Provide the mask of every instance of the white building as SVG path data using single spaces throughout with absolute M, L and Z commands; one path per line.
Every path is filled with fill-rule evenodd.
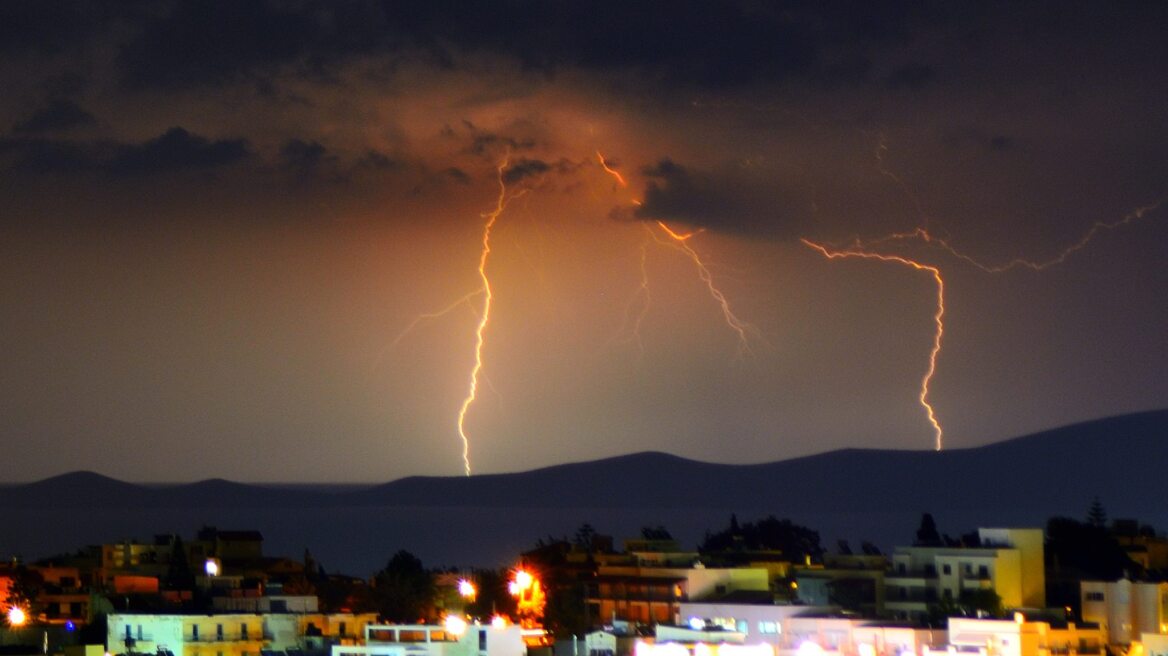
M 523 630 L 517 625 L 497 626 L 475 624 L 468 626 L 457 634 L 437 625 L 368 625 L 365 629 L 365 645 L 334 645 L 331 649 L 331 656 L 526 656 L 527 650 L 523 636 Z
M 1064 627 L 1056 627 L 1046 622 L 1027 621 L 1019 615 L 1015 621 L 962 618 L 950 618 L 948 624 L 949 653 L 969 653 L 984 656 L 1047 656 L 1055 654 L 1073 656 L 1102 654 L 1104 640 L 1102 630 L 1092 627 L 1080 627 L 1070 622 Z
M 838 607 L 820 606 L 758 604 L 734 604 L 711 602 L 684 602 L 679 605 L 680 624 L 690 625 L 693 620 L 699 620 L 706 626 L 719 628 L 724 631 L 742 634 L 744 644 L 766 643 L 778 648 L 781 642 L 785 622 L 790 618 L 802 615 L 824 615 L 837 611 Z
M 997 594 L 1004 608 L 1041 608 L 1045 606 L 1044 538 L 1042 530 L 1037 528 L 994 529 L 980 528 L 978 532 L 981 547 L 938 547 L 928 546 L 896 547 L 892 556 L 892 570 L 885 578 L 885 608 L 901 619 L 917 620 L 926 615 L 929 606 L 945 599 L 959 600 L 964 593 L 986 590 Z
M 1109 644 L 1124 645 L 1132 643 L 1143 633 L 1158 634 L 1168 633 L 1168 583 L 1148 583 L 1121 580 L 1113 582 L 1093 581 L 1080 582 L 1082 620 L 1100 625 Z
M 884 623 L 874 620 L 840 616 L 836 607 L 818 607 L 795 605 L 758 605 L 703 603 L 687 603 L 682 605 L 683 622 L 687 618 L 701 619 L 709 626 L 721 627 L 728 635 L 742 635 L 743 645 L 768 645 L 780 656 L 800 655 L 897 656 L 904 654 L 922 655 L 929 648 L 943 644 L 945 632 Z

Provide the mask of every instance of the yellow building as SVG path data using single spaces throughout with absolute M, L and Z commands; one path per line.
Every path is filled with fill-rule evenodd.
M 324 649 L 337 644 L 355 644 L 364 633 L 365 627 L 375 620 L 375 614 L 275 613 L 216 613 L 184 615 L 113 614 L 108 617 L 106 649 L 110 654 L 141 653 L 171 653 L 177 656 L 260 656 L 261 650 Z

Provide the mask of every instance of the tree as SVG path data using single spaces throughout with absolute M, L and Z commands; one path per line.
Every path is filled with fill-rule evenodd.
M 195 578 L 181 537 L 175 536 L 172 546 L 167 571 L 163 580 L 163 587 L 168 590 L 192 590 L 195 586 Z
M 579 527 L 576 532 L 573 541 L 574 545 L 584 551 L 589 552 L 593 550 L 596 533 L 595 529 L 591 524 L 586 522 Z
M 646 526 L 641 528 L 642 537 L 647 540 L 671 540 L 674 538 L 667 529 L 660 525 L 656 526 Z
M 20 607 L 29 619 L 37 616 L 36 602 L 44 586 L 44 579 L 38 572 L 28 569 L 25 565 L 21 565 L 12 570 L 7 596 L 3 601 L 3 607 Z M 4 621 L 7 622 L 7 617 L 3 617 Z
M 1084 579 L 1113 581 L 1127 574 L 1138 575 L 1143 569 L 1130 558 L 1112 534 L 1101 526 L 1065 517 L 1052 517 L 1047 522 L 1045 550 L 1047 601 L 1051 607 L 1069 606 L 1077 614 L 1081 609 L 1079 581 Z
M 937 529 L 935 521 L 931 513 L 926 512 L 922 515 L 920 525 L 916 533 L 916 539 L 913 546 L 943 546 L 943 541 Z
M 713 554 L 739 551 L 762 550 L 777 550 L 793 562 L 807 559 L 820 560 L 823 553 L 818 532 L 796 524 L 786 519 L 780 520 L 772 515 L 757 522 L 746 522 L 739 525 L 737 532 L 732 527 L 713 534 L 708 533 L 699 548 L 702 553 Z
M 1089 508 L 1087 516 L 1087 523 L 1098 528 L 1105 528 L 1107 523 L 1107 514 L 1098 496 L 1095 496 Z
M 433 618 L 436 589 L 432 576 L 424 567 L 421 560 L 408 551 L 399 550 L 388 562 L 385 568 L 376 574 L 374 595 L 380 615 L 386 620 L 404 623 L 423 621 Z

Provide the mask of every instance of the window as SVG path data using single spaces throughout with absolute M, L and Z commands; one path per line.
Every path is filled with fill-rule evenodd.
M 952 569 L 950 564 L 945 564 L 942 566 L 942 570 L 945 575 L 949 575 L 952 573 L 951 569 Z
M 137 639 L 139 640 L 143 640 L 143 626 L 140 624 L 136 626 L 137 632 Z
M 245 640 L 248 639 L 248 627 L 246 623 L 242 623 L 240 627 L 240 631 L 241 639 Z
M 340 622 L 338 628 L 338 633 L 341 637 L 342 636 L 346 635 L 346 623 L 344 622 Z
M 1105 601 L 1105 596 L 1103 592 L 1097 591 L 1090 591 L 1085 594 L 1085 599 L 1088 601 L 1095 601 L 1100 602 Z
M 484 629 L 480 629 L 478 635 L 478 647 L 480 651 L 487 651 L 487 631 Z
M 897 567 L 898 571 L 898 573 L 903 574 L 907 573 L 906 572 L 906 567 L 905 563 L 899 563 Z
M 978 572 L 979 576 L 983 578 L 988 578 L 989 575 L 988 570 L 988 566 L 984 565 L 980 565 Z
M 192 626 L 192 640 L 197 641 L 199 638 L 199 626 L 196 624 Z
M 224 637 L 223 624 L 216 624 L 216 639 L 222 640 Z
M 760 634 L 776 634 L 780 632 L 778 623 L 773 621 L 760 621 L 758 625 Z
M 966 576 L 967 575 L 971 575 L 972 573 L 972 564 L 968 563 L 966 563 L 964 567 Z

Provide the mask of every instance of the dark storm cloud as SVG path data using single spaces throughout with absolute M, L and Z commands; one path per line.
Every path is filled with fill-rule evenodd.
M 76 103 L 70 100 L 58 99 L 19 122 L 13 127 L 13 132 L 27 134 L 48 132 L 95 125 L 96 121 L 95 117 Z
M 112 20 L 119 18 L 130 18 L 137 14 L 137 2 L 112 3 L 79 1 L 64 2 L 12 1 L 0 3 L 0 52 L 7 53 L 32 52 L 40 54 L 53 54 L 74 49 L 85 44 L 88 38 L 108 28 Z
M 448 68 L 463 55 L 495 54 L 515 58 L 527 69 L 553 72 L 565 66 L 606 72 L 631 70 L 665 83 L 721 88 L 757 81 L 775 82 L 794 76 L 815 76 L 820 82 L 861 79 L 868 73 L 870 46 L 905 40 L 919 13 L 913 3 L 873 3 L 856 1 L 778 3 L 681 1 L 670 4 L 667 11 L 657 4 L 610 1 L 562 3 L 433 2 L 426 0 L 279 3 L 245 0 L 234 2 L 180 2 L 150 18 L 132 17 L 133 36 L 121 44 L 118 58 L 123 81 L 132 88 L 177 88 L 263 77 L 281 66 L 295 65 L 302 73 L 322 73 L 352 55 L 411 53 Z
M 162 135 L 139 145 L 123 146 L 108 168 L 112 173 L 133 175 L 192 169 L 210 169 L 242 160 L 250 154 L 246 142 L 242 139 L 212 141 L 191 133 L 180 127 L 172 127 Z
M 809 220 L 808 203 L 800 202 L 790 192 L 778 189 L 775 185 L 753 171 L 740 167 L 716 171 L 691 169 L 667 158 L 642 171 L 648 177 L 643 204 L 634 211 L 636 218 L 674 220 L 692 225 L 733 232 L 758 234 L 776 237 L 793 237 L 801 232 Z
M 509 165 L 502 175 L 502 181 L 506 184 L 510 185 L 526 178 L 540 175 L 548 172 L 551 168 L 546 162 L 536 159 L 521 159 Z
M 122 45 L 118 58 L 124 83 L 133 88 L 173 88 L 229 82 L 295 62 L 310 67 L 324 65 L 343 56 L 385 49 L 393 43 L 394 37 L 381 7 L 372 2 L 324 2 L 278 3 L 259 0 L 242 0 L 237 2 L 177 2 L 169 13 L 153 17 L 140 25 L 136 36 Z
M 209 170 L 245 159 L 251 154 L 244 139 L 213 141 L 191 133 L 180 127 L 174 127 L 158 137 L 136 144 L 119 143 L 104 141 L 75 141 L 34 138 L 13 138 L 0 140 L 0 152 L 14 155 L 14 170 L 26 173 L 68 173 L 92 171 L 114 176 L 142 176 L 165 172 L 189 170 Z
M 372 149 L 367 151 L 357 160 L 357 166 L 364 169 L 383 170 L 397 169 L 403 167 L 404 163 L 394 159 L 383 153 Z
M 467 151 L 476 155 L 492 155 L 501 148 L 511 151 L 532 149 L 536 145 L 534 140 L 517 138 L 480 130 L 468 123 L 473 135 L 471 144 L 467 147 Z
M 538 159 L 521 158 L 509 164 L 503 173 L 502 178 L 504 183 L 510 185 L 525 179 L 534 178 L 550 173 L 563 174 L 568 174 L 572 173 L 580 168 L 580 164 L 566 159 L 561 159 L 551 163 Z

